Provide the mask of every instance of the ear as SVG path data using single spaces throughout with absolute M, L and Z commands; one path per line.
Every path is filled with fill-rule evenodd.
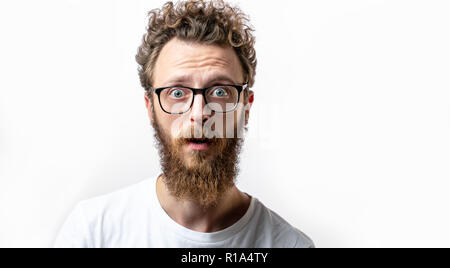
M 144 96 L 145 100 L 145 104 L 151 124 L 153 124 L 153 120 L 154 121 L 152 110 L 153 112 L 153 106 L 152 102 L 147 94 L 147 92 L 145 92 Z
M 250 91 L 249 89 L 248 102 L 245 108 L 245 125 L 249 124 L 248 123 L 249 118 L 250 110 L 254 101 L 254 93 L 251 89 Z

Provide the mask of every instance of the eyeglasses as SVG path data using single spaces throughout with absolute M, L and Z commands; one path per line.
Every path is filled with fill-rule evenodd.
M 225 113 L 233 111 L 237 108 L 240 98 L 240 93 L 247 88 L 248 84 L 242 85 L 215 85 L 210 87 L 198 89 L 194 88 L 174 86 L 175 87 L 149 88 L 152 90 L 158 95 L 158 99 L 162 110 L 169 114 L 183 114 L 190 110 L 194 101 L 194 96 L 198 94 L 202 94 L 206 105 L 213 111 L 219 113 Z

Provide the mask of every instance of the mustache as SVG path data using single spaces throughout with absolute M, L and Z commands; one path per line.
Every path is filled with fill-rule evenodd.
M 192 127 L 182 129 L 178 131 L 177 132 L 175 136 L 174 134 L 175 139 L 184 140 L 182 141 L 199 140 L 206 140 L 211 141 L 216 140 L 218 139 L 215 131 L 212 131 L 207 128 L 205 128 L 198 126 L 190 126 Z
M 210 131 L 206 128 L 196 127 L 194 126 L 180 130 L 178 138 L 174 138 L 174 150 L 177 151 L 189 143 L 193 141 L 204 141 L 211 145 L 215 146 L 215 150 L 219 152 L 223 152 L 226 148 L 233 144 L 237 142 L 238 138 L 220 138 L 215 135 L 214 131 Z

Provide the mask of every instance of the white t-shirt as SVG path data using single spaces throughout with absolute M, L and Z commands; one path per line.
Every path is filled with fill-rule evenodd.
M 218 232 L 205 233 L 192 230 L 180 225 L 171 218 L 160 205 L 156 192 L 156 182 L 158 175 L 114 192 L 104 195 L 81 201 L 76 205 L 61 227 L 53 246 L 58 247 L 81 247 L 85 248 L 98 247 L 119 247 L 198 248 L 273 248 L 314 247 L 313 241 L 299 230 L 292 226 L 274 212 L 267 208 L 256 197 L 251 197 L 251 203 L 245 215 L 231 226 Z

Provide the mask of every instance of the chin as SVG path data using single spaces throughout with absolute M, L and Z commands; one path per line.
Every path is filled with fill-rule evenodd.
M 193 168 L 197 169 L 201 167 L 210 165 L 210 157 L 206 157 L 205 155 L 202 155 L 197 152 L 192 152 L 187 155 L 188 156 L 183 157 L 183 161 L 187 169 L 188 168 Z

